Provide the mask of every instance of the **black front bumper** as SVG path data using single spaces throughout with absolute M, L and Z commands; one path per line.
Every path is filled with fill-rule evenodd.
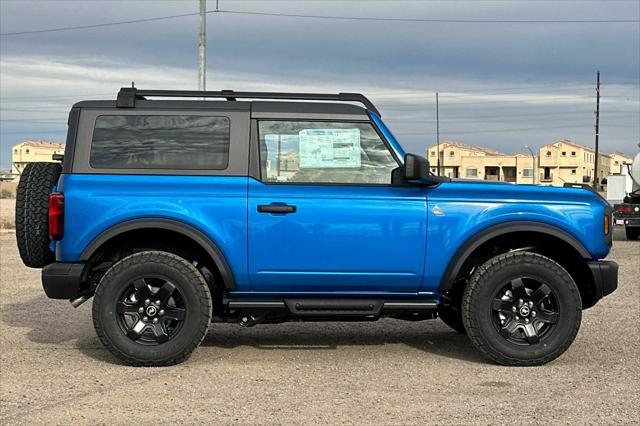
M 595 261 L 587 262 L 593 276 L 594 284 L 595 298 L 594 302 L 606 296 L 616 290 L 618 285 L 618 271 L 619 267 L 617 263 L 612 261 L 604 261 Z
M 83 286 L 86 276 L 86 264 L 80 263 L 61 263 L 57 262 L 48 265 L 42 269 L 42 282 L 45 293 L 49 298 L 56 299 L 73 299 L 78 297 L 83 294 Z

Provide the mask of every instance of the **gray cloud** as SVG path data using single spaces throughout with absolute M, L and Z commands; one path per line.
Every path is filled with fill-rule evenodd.
M 441 136 L 510 152 L 520 151 L 525 144 L 541 145 L 562 137 L 588 145 L 593 144 L 593 87 L 596 69 L 603 72 L 602 149 L 632 152 L 640 137 L 640 26 L 636 24 L 572 24 L 552 25 L 500 24 L 450 24 L 338 21 L 212 14 L 208 16 L 208 87 L 263 90 L 363 91 L 380 104 L 383 115 L 404 145 L 414 152 L 435 141 L 435 114 L 433 91 L 452 92 L 441 96 Z M 39 98 L 45 95 L 110 94 L 111 99 L 119 87 L 133 80 L 143 87 L 196 88 L 197 45 L 197 17 L 88 30 L 0 38 L 1 62 L 1 167 L 8 167 L 10 145 L 25 137 L 63 138 L 68 107 L 83 96 L 61 99 Z M 484 19 L 592 19 L 615 18 L 638 19 L 640 4 L 635 2 L 378 2 L 242 2 L 222 0 L 223 9 L 333 15 Z M 195 12 L 197 1 L 170 2 L 0 2 L 2 32 L 85 24 Z

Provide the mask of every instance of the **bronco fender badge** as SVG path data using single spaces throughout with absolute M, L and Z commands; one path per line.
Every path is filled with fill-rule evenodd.
M 432 213 L 436 216 L 444 216 L 444 212 L 440 209 L 438 205 L 435 205 L 432 209 Z

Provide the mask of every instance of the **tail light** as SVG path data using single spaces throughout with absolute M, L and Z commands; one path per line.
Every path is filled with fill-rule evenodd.
M 610 216 L 605 214 L 604 219 L 604 235 L 609 235 L 610 229 Z
M 49 194 L 49 238 L 52 240 L 59 240 L 63 237 L 64 231 L 64 194 L 57 192 Z

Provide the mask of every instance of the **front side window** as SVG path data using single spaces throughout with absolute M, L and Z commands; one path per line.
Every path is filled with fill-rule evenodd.
M 93 168 L 116 169 L 167 169 L 190 170 L 217 170 L 226 169 L 228 162 L 230 134 L 230 123 L 228 117 L 222 117 L 175 115 L 158 116 L 148 115 L 106 115 L 97 117 L 93 134 L 90 157 L 90 163 Z
M 299 183 L 382 184 L 390 184 L 392 171 L 398 167 L 398 163 L 373 127 L 368 123 L 276 121 L 259 121 L 259 128 L 261 179 L 266 182 Z

